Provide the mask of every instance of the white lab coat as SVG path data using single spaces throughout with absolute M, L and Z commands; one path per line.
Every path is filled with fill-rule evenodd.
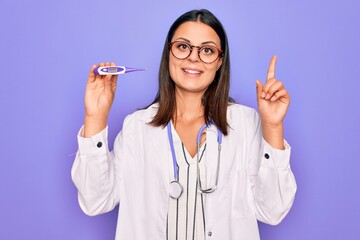
M 147 109 L 138 111 L 126 117 L 122 130 L 116 138 L 113 151 L 109 152 L 107 142 L 107 128 L 103 131 L 90 138 L 81 138 L 82 130 L 80 130 L 78 138 L 79 148 L 72 170 L 72 178 L 78 190 L 78 198 L 81 209 L 88 215 L 92 216 L 110 211 L 120 202 L 116 236 L 116 240 L 165 240 L 169 197 L 169 180 L 173 179 L 172 164 L 172 158 L 166 128 L 152 126 L 147 124 L 158 111 L 155 103 Z M 226 240 L 255 240 L 259 239 L 257 220 L 274 225 L 279 223 L 283 219 L 290 209 L 294 200 L 296 189 L 296 182 L 289 165 L 290 153 L 290 146 L 285 142 L 286 150 L 279 150 L 272 148 L 262 137 L 261 124 L 257 111 L 235 103 L 228 107 L 227 118 L 230 126 L 228 136 L 223 138 L 218 188 L 215 192 L 206 195 L 205 211 L 206 233 L 207 239 Z M 215 131 L 207 131 L 206 168 L 206 186 L 213 186 L 216 178 L 217 144 L 215 127 L 211 126 Z

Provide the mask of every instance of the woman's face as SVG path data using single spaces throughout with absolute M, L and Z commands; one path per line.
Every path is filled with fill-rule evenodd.
M 198 48 L 193 48 L 193 50 L 188 58 L 182 59 L 175 58 L 172 53 L 169 53 L 169 65 L 170 75 L 176 86 L 177 91 L 181 90 L 182 91 L 198 93 L 204 93 L 214 79 L 216 72 L 220 67 L 222 63 L 222 58 L 219 58 L 212 63 L 205 63 L 199 59 Z M 206 45 L 214 46 L 219 49 L 221 49 L 220 39 L 216 32 L 209 26 L 200 22 L 189 21 L 184 23 L 179 26 L 170 42 L 181 41 L 189 43 L 191 45 L 200 47 Z M 207 52 L 207 49 L 202 50 Z

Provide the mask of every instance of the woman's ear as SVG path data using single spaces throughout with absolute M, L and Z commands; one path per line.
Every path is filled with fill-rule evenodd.
M 221 66 L 223 61 L 222 62 L 222 58 L 223 57 L 219 58 L 219 60 L 217 64 L 217 70 L 219 70 Z

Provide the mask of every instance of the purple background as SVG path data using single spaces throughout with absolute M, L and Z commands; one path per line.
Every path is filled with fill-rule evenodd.
M 208 8 L 222 21 L 228 34 L 232 61 L 232 83 L 231 94 L 238 102 L 256 108 L 255 91 L 255 79 L 264 80 L 269 60 L 274 53 L 278 55 L 277 78 L 283 81 L 291 95 L 291 106 L 286 119 L 286 138 L 292 146 L 292 167 L 298 183 L 298 193 L 293 207 L 286 219 L 276 227 L 260 224 L 262 240 L 360 239 L 360 200 L 359 173 L 360 165 L 359 130 L 360 48 L 360 2 L 355 0 L 253 1 L 208 0 L 184 1 L 121 1 L 117 0 L 101 1 L 70 0 L 52 1 L 1 0 L 0 5 L 0 65 L 2 69 L 0 76 L 0 111 L 1 115 L 0 160 L 0 239 L 8 240 L 17 239 L 70 239 L 105 240 L 114 238 L 117 210 L 97 217 L 89 217 L 82 213 L 77 203 L 77 193 L 69 175 L 77 147 L 76 134 L 83 121 L 83 98 L 88 71 L 91 65 L 103 61 L 113 61 L 127 66 L 148 68 L 147 72 L 128 74 L 120 77 L 117 93 L 109 121 L 111 143 L 121 128 L 124 117 L 131 112 L 150 103 L 156 93 L 158 68 L 163 44 L 170 24 L 183 12 L 196 8 Z

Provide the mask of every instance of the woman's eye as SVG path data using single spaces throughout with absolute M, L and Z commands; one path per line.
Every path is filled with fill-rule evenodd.
M 213 48 L 207 47 L 203 47 L 202 50 L 203 53 L 206 54 L 213 54 L 215 52 Z
M 189 48 L 190 47 L 186 44 L 179 44 L 178 47 L 180 50 L 188 50 Z

